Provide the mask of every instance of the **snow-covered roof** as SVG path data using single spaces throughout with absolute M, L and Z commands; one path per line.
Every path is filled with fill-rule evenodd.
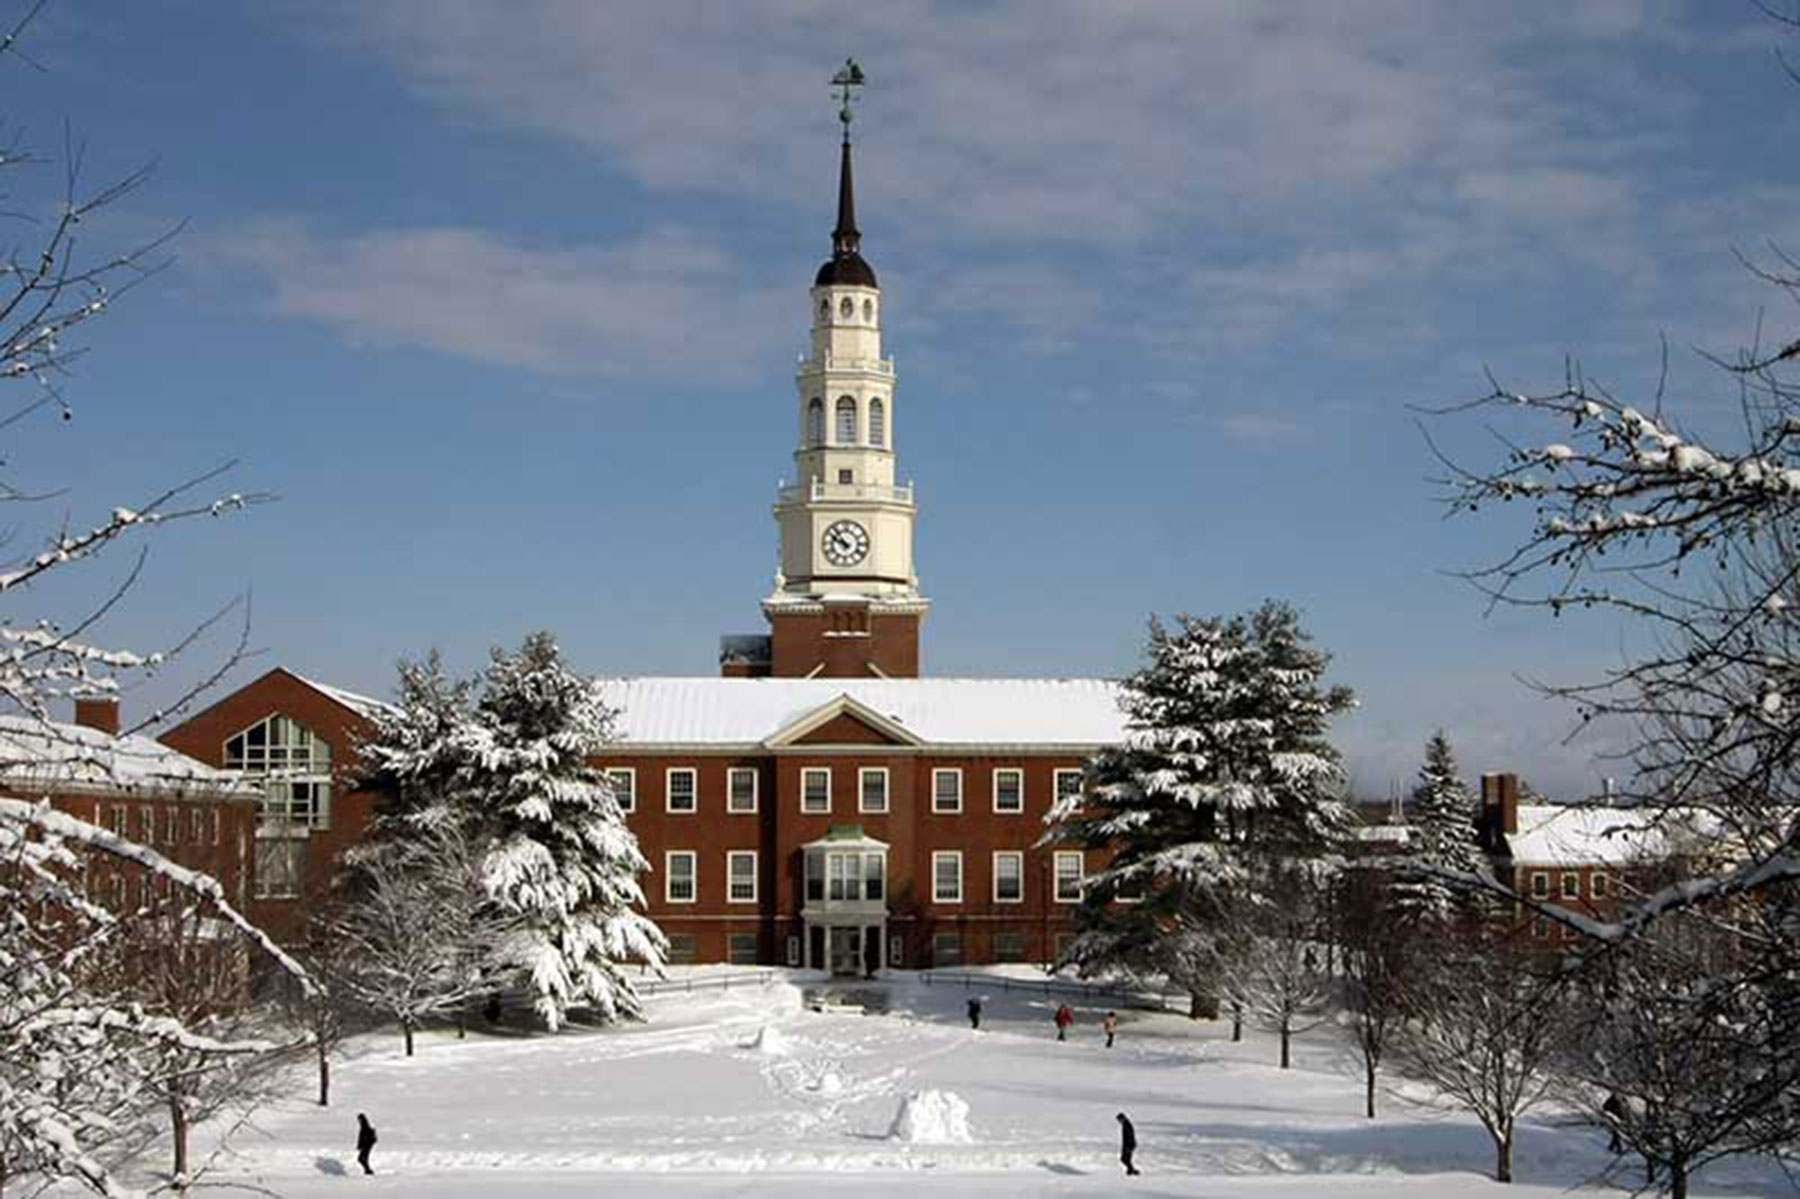
M 1521 866 L 1568 866 L 1597 865 L 1622 866 L 1664 855 L 1668 838 L 1656 822 L 1657 813 L 1644 809 L 1558 804 L 1519 804 L 1517 811 L 1517 832 L 1506 836 L 1514 864 Z
M 638 745 L 758 745 L 843 696 L 899 725 L 924 742 L 936 745 L 1048 747 L 1093 747 L 1122 741 L 1125 731 L 1118 683 L 1097 679 L 842 679 L 663 677 L 596 680 L 604 702 L 622 711 L 615 734 L 620 742 Z
M 188 791 L 233 792 L 249 798 L 256 792 L 236 774 L 213 767 L 141 735 L 114 736 L 85 726 L 37 719 L 26 715 L 0 715 L 0 788 L 27 794 L 39 788 L 49 791 L 79 791 L 184 792 Z
M 399 709 L 391 703 L 317 681 L 295 673 L 293 677 L 349 708 L 366 719 L 375 720 L 379 715 L 396 713 Z

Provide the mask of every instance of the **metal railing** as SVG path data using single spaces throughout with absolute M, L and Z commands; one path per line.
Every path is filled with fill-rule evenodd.
M 721 990 L 726 991 L 734 988 L 767 987 L 777 978 L 773 972 L 746 973 L 652 980 L 635 984 L 635 990 L 642 997 Z
M 1067 996 L 1105 1000 L 1116 1006 L 1144 1009 L 1167 1009 L 1173 1002 L 1185 1007 L 1187 998 L 1127 984 L 1091 982 L 1067 979 L 1025 979 L 996 975 L 922 971 L 919 977 L 926 986 L 961 986 L 965 989 Z
M 850 484 L 828 483 L 820 479 L 814 479 L 809 482 L 779 487 L 778 501 L 783 504 L 814 500 L 835 499 L 869 500 L 907 504 L 913 503 L 913 485 Z

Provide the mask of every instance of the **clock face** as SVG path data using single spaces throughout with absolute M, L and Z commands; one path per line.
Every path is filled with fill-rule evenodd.
M 859 524 L 850 520 L 838 520 L 827 526 L 822 539 L 822 549 L 827 560 L 833 565 L 841 567 L 853 566 L 861 562 L 867 555 L 870 545 L 869 533 Z

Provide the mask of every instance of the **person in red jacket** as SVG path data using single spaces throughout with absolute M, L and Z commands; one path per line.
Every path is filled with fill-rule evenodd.
M 1074 1012 L 1068 1004 L 1064 1003 L 1057 1008 L 1053 1017 L 1057 1032 L 1057 1041 L 1066 1041 L 1066 1034 L 1068 1029 L 1074 1022 Z

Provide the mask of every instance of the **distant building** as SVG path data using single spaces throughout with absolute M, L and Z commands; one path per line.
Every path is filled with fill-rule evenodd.
M 150 848 L 178 865 L 206 873 L 220 882 L 228 899 L 240 907 L 251 895 L 257 792 L 234 774 L 216 769 L 147 737 L 121 734 L 117 702 L 110 699 L 78 699 L 75 723 L 44 721 L 24 715 L 0 716 L 0 795 L 31 801 L 49 800 L 54 808 Z M 150 905 L 167 892 L 167 881 L 132 863 L 102 854 L 89 855 L 88 895 L 117 912 Z

